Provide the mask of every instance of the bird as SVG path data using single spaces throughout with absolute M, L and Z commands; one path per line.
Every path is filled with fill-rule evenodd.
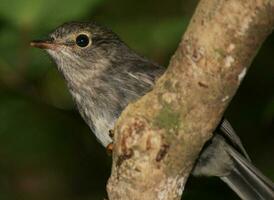
M 131 102 L 133 102 L 144 95 L 152 89 L 157 79 L 167 70 L 162 66 L 154 62 L 139 54 L 128 46 L 120 37 L 109 28 L 94 22 L 67 22 L 57 27 L 54 31 L 49 34 L 47 39 L 41 40 L 35 40 L 30 43 L 31 46 L 45 50 L 55 62 L 60 73 L 64 78 L 73 100 L 81 116 L 99 141 L 105 147 L 110 147 L 113 141 L 109 132 L 125 107 Z M 192 171 L 192 175 L 197 176 L 218 177 L 223 181 L 243 200 L 274 200 L 274 185 L 272 181 L 261 173 L 252 163 L 240 139 L 235 132 L 229 121 L 224 118 L 214 132 L 213 137 L 206 143 L 201 152 Z

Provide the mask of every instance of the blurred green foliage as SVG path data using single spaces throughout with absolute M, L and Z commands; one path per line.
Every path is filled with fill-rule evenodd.
M 57 22 L 62 23 L 62 22 L 71 18 L 77 18 L 82 17 L 90 13 L 95 9 L 97 5 L 103 2 L 103 0 L 81 0 L 81 2 L 76 2 L 72 0 L 61 0 L 57 1 L 53 0 L 17 0 L 2 0 L 0 10 L 1 15 L 5 20 L 9 21 L 12 25 L 23 28 L 23 27 L 27 28 L 27 26 L 46 29 L 53 25 Z
M 170 57 L 175 50 L 186 27 L 197 1 L 189 0 L 172 0 L 168 1 L 150 0 L 129 1 L 123 0 L 110 1 L 100 0 L 84 0 L 80 1 L 64 0 L 1 0 L 0 13 L 0 180 L 0 200 L 30 200 L 34 199 L 45 200 L 73 200 L 102 199 L 105 195 L 105 185 L 110 172 L 111 160 L 75 110 L 62 78 L 57 71 L 54 64 L 45 53 L 28 47 L 30 40 L 44 37 L 57 26 L 67 21 L 88 20 L 97 21 L 113 28 L 132 48 L 163 65 L 167 65 Z M 241 137 L 251 156 L 258 167 L 269 176 L 274 178 L 274 160 L 270 159 L 274 152 L 273 122 L 274 114 L 274 62 L 272 56 L 274 49 L 274 34 L 266 42 L 257 56 L 249 73 L 227 112 L 228 117 Z M 234 195 L 223 183 L 213 178 L 191 178 L 187 185 L 185 193 L 185 199 L 237 199 Z

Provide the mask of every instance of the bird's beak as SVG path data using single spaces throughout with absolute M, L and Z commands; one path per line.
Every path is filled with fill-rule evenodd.
M 58 45 L 52 40 L 51 39 L 47 39 L 45 40 L 37 40 L 31 41 L 30 46 L 38 48 L 44 49 L 48 50 L 46 49 L 54 50 L 56 49 Z

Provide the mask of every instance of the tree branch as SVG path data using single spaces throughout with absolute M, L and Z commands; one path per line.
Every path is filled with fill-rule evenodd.
M 252 60 L 265 38 L 272 30 L 274 23 L 274 0 L 201 0 L 187 30 L 174 55 L 166 72 L 157 82 L 154 89 L 138 101 L 128 106 L 122 114 L 115 127 L 115 143 L 114 147 L 112 173 L 107 187 L 110 200 L 138 200 L 142 199 L 151 200 L 167 200 L 180 199 L 189 174 L 197 157 L 205 142 L 211 137 L 223 114 L 225 109 L 231 100 L 245 75 Z

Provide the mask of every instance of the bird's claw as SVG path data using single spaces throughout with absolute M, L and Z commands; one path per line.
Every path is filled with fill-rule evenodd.
M 111 143 L 107 145 L 106 150 L 108 155 L 112 155 L 113 149 L 113 143 Z
M 114 131 L 115 130 L 111 129 L 109 131 L 109 135 L 112 139 L 114 136 Z

